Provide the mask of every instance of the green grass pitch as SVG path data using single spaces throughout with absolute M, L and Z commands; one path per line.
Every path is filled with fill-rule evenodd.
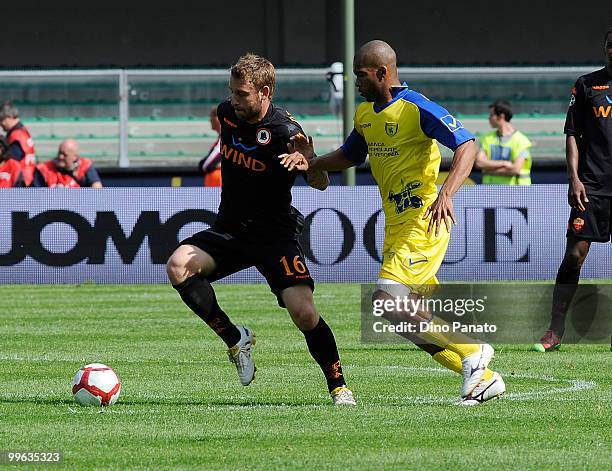
M 509 394 L 503 399 L 468 409 L 456 406 L 461 377 L 442 370 L 429 356 L 408 345 L 372 346 L 359 343 L 359 285 L 331 284 L 318 286 L 314 296 L 318 307 L 335 332 L 348 381 L 360 405 L 354 408 L 333 408 L 317 365 L 311 360 L 302 336 L 265 285 L 217 285 L 219 302 L 236 323 L 249 325 L 258 334 L 254 355 L 258 368 L 256 380 L 249 388 L 240 386 L 233 365 L 228 362 L 223 343 L 184 306 L 170 286 L 2 286 L 0 292 L 0 451 L 63 451 L 64 457 L 58 468 L 75 469 L 350 469 L 610 469 L 612 465 L 612 356 L 609 345 L 564 345 L 561 352 L 542 354 L 529 351 L 529 346 L 499 346 L 492 367 L 504 374 Z M 123 392 L 117 404 L 104 410 L 78 407 L 71 398 L 70 383 L 77 369 L 90 361 L 110 364 L 122 378 Z

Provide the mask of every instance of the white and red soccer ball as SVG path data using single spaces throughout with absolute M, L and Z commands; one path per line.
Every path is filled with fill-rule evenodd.
M 115 371 L 110 367 L 100 363 L 93 363 L 80 368 L 77 372 L 73 380 L 72 387 L 72 391 L 75 401 L 82 406 L 106 406 L 114 404 L 117 400 L 120 394 L 121 388 L 121 383 Z

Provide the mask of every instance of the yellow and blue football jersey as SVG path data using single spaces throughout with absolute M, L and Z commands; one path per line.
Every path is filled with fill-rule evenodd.
M 383 260 L 379 277 L 401 283 L 411 288 L 414 292 L 427 295 L 438 282 L 436 275 L 445 255 L 450 236 L 443 224 L 437 237 L 433 231 L 427 232 L 428 221 L 422 219 L 426 208 L 435 200 L 437 193 L 436 184 L 441 158 L 436 140 L 453 150 L 465 142 L 476 138 L 464 129 L 462 124 L 445 109 L 404 85 L 393 89 L 393 100 L 380 108 L 371 103 L 362 103 L 356 111 L 354 122 L 355 128 L 342 146 L 344 157 L 356 164 L 363 163 L 368 154 L 372 173 L 379 187 L 386 221 Z
M 387 225 L 407 222 L 423 215 L 426 207 L 435 200 L 437 193 L 436 184 L 441 158 L 436 140 L 453 150 L 465 142 L 476 138 L 464 128 L 462 123 L 441 106 L 431 101 L 421 94 L 409 89 L 405 84 L 400 87 L 393 87 L 393 100 L 381 107 L 377 107 L 371 102 L 362 103 L 356 110 L 354 121 L 354 130 L 342 146 L 344 156 L 356 164 L 362 164 L 368 154 L 372 173 L 379 187 Z

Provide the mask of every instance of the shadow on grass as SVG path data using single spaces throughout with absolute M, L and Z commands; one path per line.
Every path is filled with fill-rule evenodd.
M 228 406 L 249 408 L 254 407 L 302 407 L 323 406 L 328 403 L 323 400 L 303 401 L 279 400 L 262 399 L 264 400 L 250 399 L 238 399 L 234 400 L 212 399 L 188 399 L 182 400 L 178 399 L 161 399 L 153 398 L 151 399 L 133 400 L 119 401 L 118 404 L 128 406 L 146 406 L 155 405 L 162 406 L 166 405 L 175 406 L 181 406 L 228 407 Z
M 417 346 L 410 342 L 406 341 L 404 343 L 401 339 L 396 343 L 383 344 L 371 343 L 366 343 L 360 344 L 356 346 L 346 346 L 342 348 L 343 353 L 344 352 L 350 351 L 354 352 L 367 353 L 373 351 L 418 351 L 420 350 Z

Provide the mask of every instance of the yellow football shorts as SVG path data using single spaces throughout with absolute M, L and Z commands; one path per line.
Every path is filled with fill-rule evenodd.
M 450 234 L 443 222 L 437 238 L 433 230 L 427 234 L 428 219 L 424 221 L 420 218 L 401 224 L 386 226 L 383 250 L 383 263 L 380 271 L 379 278 L 389 279 L 408 286 L 413 292 L 423 295 L 431 294 L 439 283 L 436 276 L 446 253 L 450 238 Z

